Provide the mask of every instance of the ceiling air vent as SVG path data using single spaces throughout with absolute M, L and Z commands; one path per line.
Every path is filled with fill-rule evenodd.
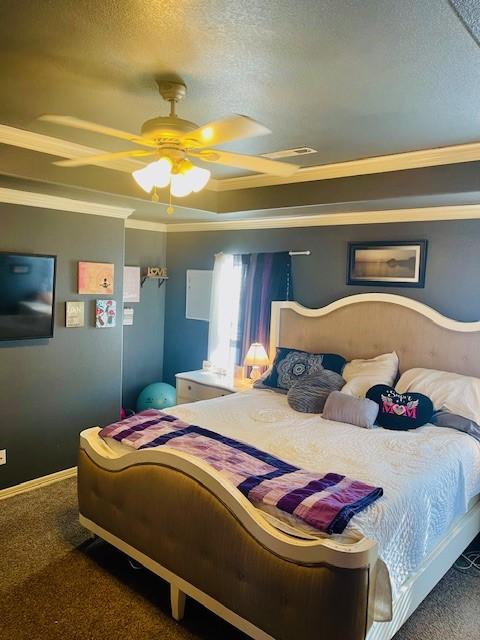
M 306 155 L 308 154 L 317 153 L 315 149 L 307 147 L 301 147 L 292 149 L 282 150 L 274 152 L 262 154 L 263 156 L 271 159 L 275 159 Z

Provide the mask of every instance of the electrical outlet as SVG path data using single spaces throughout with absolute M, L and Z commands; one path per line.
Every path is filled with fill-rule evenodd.
M 6 464 L 7 460 L 6 455 L 6 449 L 1 449 L 0 452 L 0 465 Z

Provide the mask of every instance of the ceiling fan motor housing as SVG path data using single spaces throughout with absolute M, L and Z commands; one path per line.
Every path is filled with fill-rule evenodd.
M 160 116 L 146 121 L 142 126 L 141 131 L 142 135 L 149 139 L 153 140 L 157 142 L 168 141 L 181 138 L 186 134 L 198 128 L 198 124 L 176 117 L 169 116 L 163 117 Z
M 167 142 L 172 142 L 178 140 L 186 134 L 198 128 L 198 125 L 189 121 L 177 117 L 175 110 L 175 104 L 183 99 L 186 94 L 186 87 L 182 82 L 158 82 L 160 93 L 163 99 L 171 103 L 171 111 L 170 115 L 165 117 L 161 116 L 148 120 L 142 125 L 141 132 L 143 136 L 160 144 Z

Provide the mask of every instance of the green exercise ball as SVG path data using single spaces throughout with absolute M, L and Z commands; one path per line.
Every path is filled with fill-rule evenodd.
M 143 411 L 147 409 L 156 409 L 160 410 L 172 406 L 176 405 L 176 390 L 172 385 L 161 382 L 157 382 L 149 385 L 142 390 L 137 399 L 137 412 Z

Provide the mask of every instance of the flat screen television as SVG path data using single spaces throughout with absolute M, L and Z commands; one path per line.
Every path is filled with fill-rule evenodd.
M 56 256 L 0 252 L 0 340 L 8 340 L 52 338 L 54 326 L 54 311 Z

